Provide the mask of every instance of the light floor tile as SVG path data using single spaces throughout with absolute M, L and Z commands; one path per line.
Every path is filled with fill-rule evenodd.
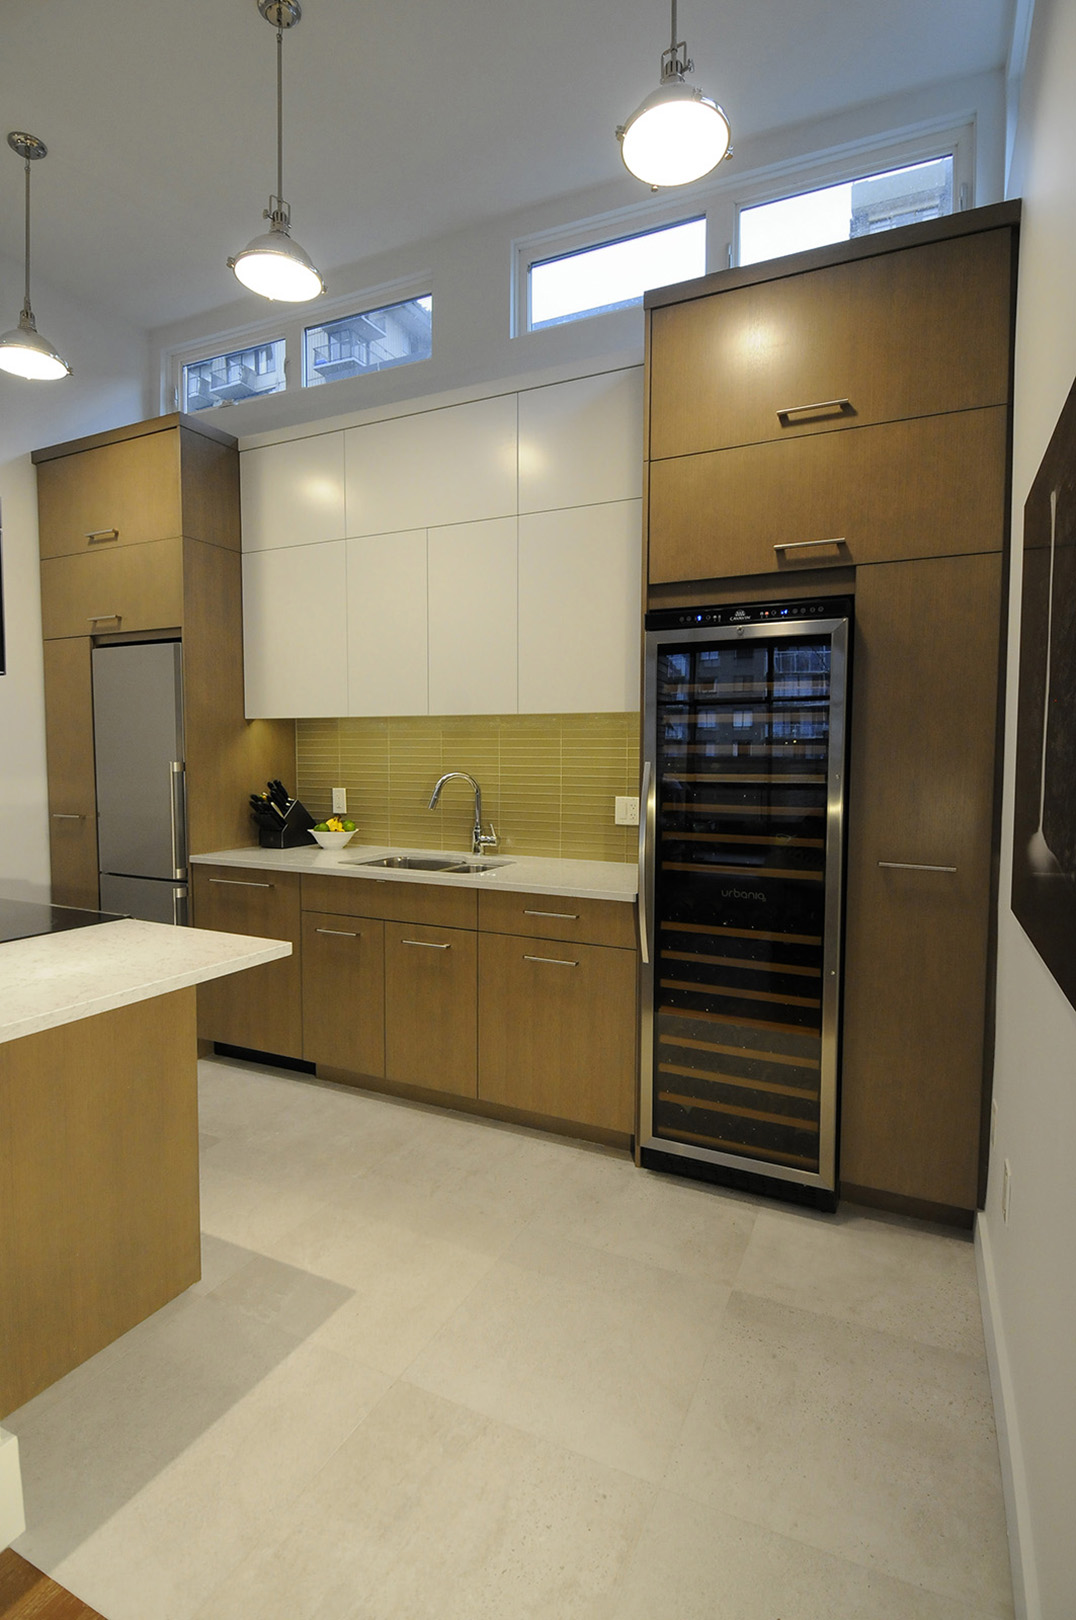
M 394 1620 L 594 1620 L 637 1536 L 652 1493 L 643 1483 L 512 1427 L 399 1383 L 369 1415 L 290 1510 L 277 1516 L 261 1546 L 214 1591 L 197 1615 L 199 1620 Z
M 409 1369 L 406 1378 L 422 1387 L 645 1479 L 657 1480 L 666 1466 L 729 1290 L 578 1245 L 567 1245 L 535 1231 L 517 1240 Z
M 987 1374 L 982 1361 L 892 1335 L 834 1322 L 823 1316 L 737 1293 L 729 1300 L 664 1484 L 669 1488 L 792 1538 L 968 1604 L 996 1605 L 1009 1580 L 997 1447 Z
M 816 1549 L 669 1492 L 661 1493 L 603 1615 L 603 1620 L 791 1620 L 1008 1620 L 1012 1605 L 983 1608 L 952 1600 Z
M 737 1288 L 791 1305 L 968 1354 L 983 1355 L 984 1349 L 973 1243 L 966 1236 L 862 1211 L 844 1204 L 835 1215 L 805 1218 L 796 1211 L 760 1211 L 736 1281 Z

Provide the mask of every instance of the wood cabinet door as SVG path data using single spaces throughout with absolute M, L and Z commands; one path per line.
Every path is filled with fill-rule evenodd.
M 409 923 L 385 924 L 385 1072 L 388 1079 L 417 1087 L 469 1097 L 477 1096 L 477 946 L 474 932 Z
M 301 1059 L 302 1055 L 300 880 L 297 874 L 198 865 L 193 868 L 193 906 L 195 926 L 229 933 L 292 941 L 292 956 L 203 983 L 198 989 L 198 1031 L 200 1038 Z
M 1001 549 L 1007 500 L 1007 409 L 992 407 L 803 438 L 787 443 L 771 442 L 651 463 L 649 486 L 649 578 L 653 582 L 773 573 Z
M 99 901 L 95 771 L 90 646 L 88 635 L 44 643 L 44 676 L 52 898 L 54 904 L 97 908 Z
M 125 546 L 118 550 L 46 558 L 41 565 L 43 634 L 46 639 L 182 627 L 183 619 L 183 541 L 178 538 Z
M 1008 227 L 907 248 L 739 287 L 653 310 L 650 337 L 650 458 L 661 458 L 1007 402 L 1008 397 L 1012 234 Z
M 841 1121 L 841 1182 L 967 1210 L 976 1206 L 984 1071 L 983 1035 L 991 919 L 995 732 L 998 683 L 1002 559 L 998 554 L 868 567 L 857 572 L 853 664 Z
M 636 999 L 636 954 L 630 950 L 485 934 L 479 940 L 479 1098 L 550 1117 L 625 1133 L 633 1132 L 635 1109 Z
M 178 536 L 182 533 L 179 430 L 172 428 L 37 463 L 40 544 L 42 558 L 90 552 Z
M 303 1057 L 320 1065 L 378 1077 L 385 1073 L 384 1006 L 384 925 L 380 920 L 303 912 L 302 924 Z

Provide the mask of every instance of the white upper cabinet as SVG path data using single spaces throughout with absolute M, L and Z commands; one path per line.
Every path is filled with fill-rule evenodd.
M 427 545 L 425 529 L 394 534 L 354 538 L 347 541 L 348 715 L 370 716 L 411 715 L 428 713 L 427 594 Z
M 519 711 L 528 713 L 627 712 L 639 707 L 640 657 L 641 499 L 526 515 L 519 517 Z
M 517 519 L 513 517 L 433 529 L 428 533 L 429 643 L 429 712 L 436 714 L 496 714 L 517 712 Z
M 243 557 L 244 657 L 247 717 L 335 717 L 348 711 L 345 543 L 340 541 L 248 553 Z
M 524 391 L 519 394 L 519 513 L 533 512 L 641 497 L 643 426 L 643 379 L 641 366 Z
M 240 457 L 242 518 L 242 545 L 245 552 L 316 543 L 344 538 L 344 435 L 341 430 L 243 451 Z
M 517 469 L 516 394 L 509 394 L 345 429 L 346 517 L 348 537 L 461 523 L 516 514 Z

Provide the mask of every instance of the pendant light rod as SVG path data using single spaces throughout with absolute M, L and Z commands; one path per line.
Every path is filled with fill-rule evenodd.
M 31 188 L 30 169 L 31 160 L 43 158 L 47 155 L 47 148 L 44 143 L 31 135 L 14 131 L 7 136 L 9 146 L 24 159 L 25 176 L 24 197 L 24 311 L 30 313 L 31 200 L 30 196 Z
M 277 41 L 277 202 L 283 208 L 283 117 L 282 72 L 283 27 L 278 18 Z

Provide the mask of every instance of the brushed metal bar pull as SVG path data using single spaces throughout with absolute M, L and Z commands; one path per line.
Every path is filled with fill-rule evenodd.
M 773 549 L 777 552 L 793 549 L 826 546 L 840 546 L 846 544 L 845 537 L 834 537 L 825 539 L 803 541 L 775 543 Z
M 262 881 L 240 880 L 229 880 L 210 877 L 208 881 L 212 884 L 227 886 L 239 886 L 269 889 L 275 888 L 274 884 Z
M 834 411 L 842 415 L 846 410 L 850 412 L 852 408 L 850 398 L 838 398 L 778 409 L 776 415 L 783 425 L 791 425 L 791 418 L 795 416 L 816 416 L 827 411 Z
M 339 930 L 317 927 L 315 931 L 320 934 L 332 935 L 340 937 L 357 938 L 362 936 L 361 932 Z
M 122 621 L 122 614 L 113 612 L 97 615 L 87 616 L 87 621 L 93 624 L 104 621 L 114 620 L 118 623 Z
M 92 544 L 101 541 L 107 541 L 119 539 L 119 530 L 114 528 L 97 531 L 92 531 L 86 532 L 85 536 L 88 542 Z
M 540 956 L 524 954 L 523 960 L 532 962 L 575 967 L 579 965 L 578 961 L 563 959 L 548 958 Z
M 86 819 L 85 814 L 75 813 L 52 813 L 51 819 L 71 819 L 80 821 Z
M 957 867 L 952 865 L 942 865 L 888 861 L 878 861 L 877 865 L 881 868 L 934 872 L 954 874 L 957 872 Z
M 451 948 L 450 943 L 443 943 L 420 941 L 412 939 L 403 939 L 400 943 L 407 945 L 441 950 L 445 951 Z
M 535 910 L 524 908 L 524 915 L 547 918 L 551 918 L 563 920 L 579 920 L 579 914 L 571 914 L 549 911 Z

